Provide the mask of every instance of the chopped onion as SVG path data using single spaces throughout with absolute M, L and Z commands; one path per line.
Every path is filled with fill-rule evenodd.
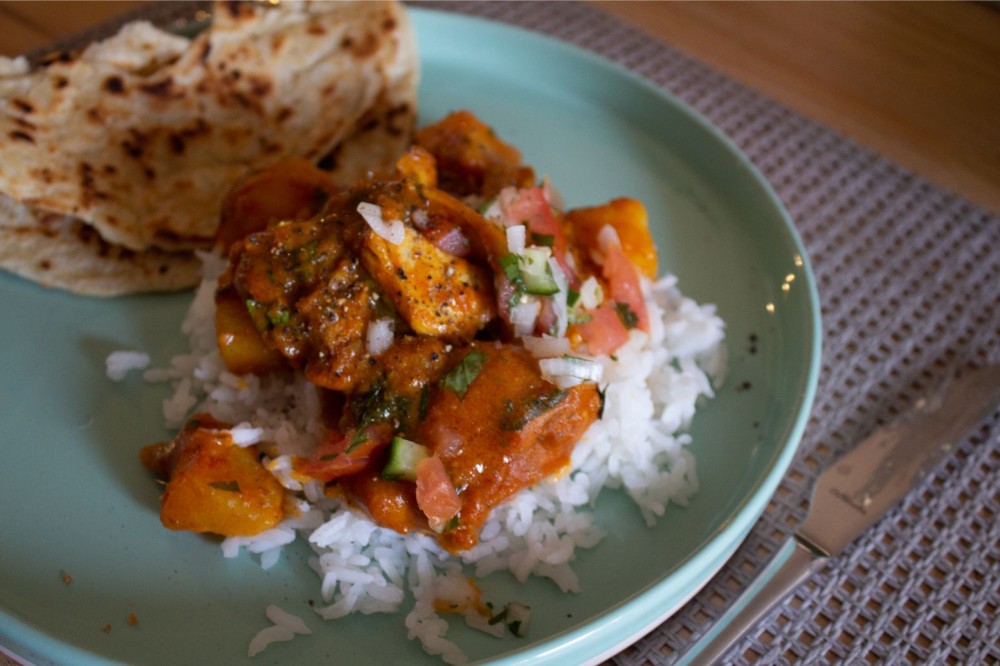
M 456 227 L 449 230 L 434 241 L 434 245 L 439 249 L 454 256 L 463 257 L 469 254 L 471 243 L 460 228 Z
M 515 254 L 520 254 L 524 252 L 526 244 L 526 227 L 523 225 L 515 225 L 506 228 L 506 235 L 508 251 Z
M 539 365 L 544 375 L 551 378 L 571 378 L 576 380 L 598 382 L 603 376 L 603 366 L 598 362 L 590 359 L 574 356 L 563 356 L 556 358 L 540 359 Z
M 608 224 L 607 224 L 602 227 L 597 236 L 598 246 L 605 255 L 608 249 L 615 246 L 620 247 L 621 245 L 620 239 L 614 227 Z
M 529 335 L 533 332 L 536 320 L 540 312 L 541 306 L 540 302 L 536 299 L 525 299 L 510 309 L 510 316 L 511 324 L 513 324 L 517 335 Z
M 405 234 L 405 228 L 401 220 L 396 220 L 387 223 L 383 218 L 381 206 L 366 202 L 360 202 L 357 207 L 358 212 L 374 232 L 388 242 L 398 246 L 403 242 Z
M 494 198 L 485 208 L 482 212 L 483 217 L 487 220 L 494 222 L 500 222 L 503 216 L 500 203 L 498 198 Z
M 392 318 L 381 318 L 369 324 L 366 337 L 366 349 L 369 354 L 376 357 L 390 347 L 393 341 L 394 324 Z
M 505 607 L 504 611 L 506 615 L 504 622 L 513 634 L 517 637 L 525 637 L 528 632 L 531 616 L 531 610 L 528 606 L 515 602 L 509 602 Z
M 430 221 L 426 210 L 417 208 L 412 214 L 411 217 L 415 226 L 419 229 L 423 230 L 429 225 Z
M 568 282 L 564 273 L 556 258 L 550 256 L 548 259 L 548 264 L 555 282 L 559 290 L 552 297 L 552 302 L 556 320 L 556 329 L 553 333 L 558 337 L 564 337 L 568 326 L 569 315 L 568 310 Z
M 541 336 L 526 336 L 522 338 L 525 348 L 529 351 L 537 358 L 547 358 L 566 355 L 570 353 L 572 349 L 569 340 L 564 337 L 555 337 L 548 335 Z
M 589 276 L 581 285 L 579 290 L 580 298 L 579 303 L 583 308 L 590 309 L 596 308 L 603 300 L 603 290 L 594 276 Z

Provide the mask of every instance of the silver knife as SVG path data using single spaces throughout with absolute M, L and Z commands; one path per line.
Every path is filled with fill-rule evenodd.
M 675 666 L 713 665 L 724 656 L 730 646 L 794 589 L 873 525 L 919 483 L 971 428 L 993 413 L 1000 402 L 1000 364 L 966 372 L 948 381 L 929 397 L 918 400 L 910 410 L 889 425 L 877 430 L 825 470 L 816 481 L 808 515 L 797 531 L 783 543 L 761 573 L 707 633 L 681 654 Z

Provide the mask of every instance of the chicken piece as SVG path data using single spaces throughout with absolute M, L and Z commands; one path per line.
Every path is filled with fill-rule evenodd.
M 480 203 L 490 200 L 505 186 L 526 187 L 533 185 L 534 173 L 530 167 L 522 165 L 520 152 L 514 147 L 502 141 L 491 128 L 468 111 L 456 111 L 437 122 L 418 131 L 413 142 L 430 152 L 437 161 L 439 187 L 453 195 L 461 198 L 472 197 Z
M 413 228 L 405 226 L 403 242 L 394 244 L 374 233 L 367 234 L 360 259 L 384 296 L 417 334 L 459 341 L 472 339 L 496 314 L 491 272 L 438 248 Z
M 321 285 L 295 304 L 295 315 L 302 323 L 306 331 L 306 339 L 310 350 L 306 357 L 305 374 L 310 381 L 322 387 L 344 392 L 352 392 L 357 385 L 366 381 L 370 371 L 366 339 L 368 324 L 376 318 L 379 297 L 362 274 L 358 262 L 352 259 L 345 259 L 329 274 Z
M 278 480 L 259 463 L 256 446 L 242 447 L 235 445 L 227 426 L 204 414 L 199 414 L 191 419 L 172 442 L 143 448 L 140 456 L 145 467 L 168 479 L 161 505 L 161 521 L 168 529 L 215 533 L 227 537 L 256 535 L 275 526 L 284 518 L 284 491 Z
M 416 438 L 440 458 L 461 499 L 462 507 L 454 524 L 438 535 L 442 546 L 453 553 L 468 549 L 477 543 L 479 530 L 492 509 L 517 492 L 567 468 L 576 442 L 597 417 L 600 407 L 600 397 L 596 386 L 588 383 L 562 389 L 543 378 L 536 359 L 523 348 L 497 343 L 475 342 L 443 381 L 433 398 Z
M 402 177 L 424 186 L 437 187 L 437 171 L 436 160 L 432 154 L 419 146 L 414 145 L 402 156 L 397 160 L 396 171 Z

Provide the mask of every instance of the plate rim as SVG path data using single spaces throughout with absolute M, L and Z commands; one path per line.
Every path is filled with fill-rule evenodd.
M 625 615 L 629 607 L 654 597 L 657 591 L 694 564 L 709 548 L 715 559 L 722 558 L 718 565 L 665 614 L 639 631 L 612 645 L 602 645 L 601 652 L 582 663 L 593 663 L 632 643 L 656 627 L 696 595 L 726 563 L 760 518 L 799 448 L 815 399 L 822 362 L 822 321 L 819 295 L 814 271 L 797 228 L 771 183 L 734 141 L 703 115 L 668 89 L 594 51 L 551 35 L 503 22 L 447 10 L 411 6 L 407 8 L 416 32 L 418 23 L 434 20 L 485 27 L 504 38 L 512 34 L 542 48 L 553 49 L 565 57 L 585 60 L 589 66 L 599 68 L 605 76 L 622 77 L 676 109 L 710 135 L 749 173 L 755 187 L 759 188 L 781 219 L 781 229 L 801 258 L 809 311 L 809 329 L 805 334 L 809 341 L 808 366 L 800 377 L 803 391 L 795 407 L 795 416 L 786 436 L 767 466 L 768 471 L 734 509 L 727 524 L 681 562 L 673 572 L 652 583 L 631 599 L 622 600 L 597 619 L 487 661 L 497 664 L 538 663 L 539 658 L 568 658 L 556 645 L 568 641 L 579 649 L 596 641 L 594 625 L 608 622 L 608 614 Z M 4 645 L 19 645 L 32 660 L 49 659 L 31 646 L 46 646 L 54 659 L 82 659 L 87 663 L 116 663 L 79 646 L 67 643 L 23 621 L 9 608 L 0 606 L 0 636 L 4 636 Z M 32 640 L 14 640 L 18 635 Z M 2 627 L 10 623 L 12 632 Z

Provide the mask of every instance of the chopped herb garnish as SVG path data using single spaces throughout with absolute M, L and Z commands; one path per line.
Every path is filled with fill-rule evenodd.
M 361 444 L 368 440 L 369 437 L 365 426 L 357 430 L 348 447 L 345 451 L 345 453 L 350 453 Z
M 472 350 L 463 358 L 461 362 L 446 375 L 442 381 L 445 387 L 455 392 L 463 398 L 469 387 L 481 370 L 487 359 L 486 355 L 482 351 Z
M 377 423 L 389 423 L 395 428 L 406 420 L 411 406 L 410 400 L 403 396 L 393 394 L 386 391 L 384 377 L 375 383 L 371 390 L 359 400 L 351 404 L 350 411 L 357 425 L 357 430 L 346 451 L 348 453 L 368 439 L 367 427 Z
M 266 305 L 253 299 L 245 299 L 245 305 L 250 316 L 255 326 L 259 331 L 264 332 L 276 327 L 288 324 L 291 318 L 291 313 L 288 308 L 279 306 L 273 309 L 269 309 Z
M 250 316 L 256 328 L 260 331 L 267 331 L 267 320 L 266 309 L 264 305 L 253 299 L 245 299 L 245 305 Z
M 507 410 L 509 414 L 502 419 L 501 429 L 508 432 L 521 430 L 531 421 L 558 405 L 569 394 L 569 390 L 555 389 L 551 391 L 539 394 L 524 403 L 520 414 L 516 414 L 514 410 Z
M 571 288 L 569 288 L 567 292 L 567 307 L 571 308 L 575 307 L 581 296 L 580 292 Z
M 430 405 L 431 391 L 431 385 L 426 384 L 422 387 L 418 407 L 418 419 L 421 421 L 425 419 Z
M 286 324 L 290 321 L 290 313 L 288 309 L 284 308 L 280 308 L 277 310 L 272 312 L 268 312 L 267 317 L 269 324 L 274 327 Z
M 549 247 L 554 247 L 555 236 L 551 234 L 541 234 L 532 232 L 530 237 L 533 244 L 538 246 Z
M 626 328 L 630 330 L 634 328 L 638 325 L 638 315 L 630 308 L 628 304 L 622 303 L 616 303 L 615 306 L 616 313 Z
M 240 487 L 238 481 L 232 480 L 234 481 L 226 481 L 210 482 L 209 486 L 222 491 L 240 493 Z

